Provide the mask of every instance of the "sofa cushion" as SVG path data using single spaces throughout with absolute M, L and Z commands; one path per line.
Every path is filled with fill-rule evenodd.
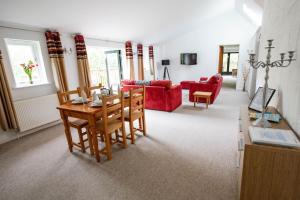
M 153 86 L 159 86 L 164 87 L 168 89 L 170 89 L 172 85 L 172 82 L 169 80 L 152 80 L 150 85 Z
M 149 86 L 151 82 L 152 81 L 142 80 L 137 80 L 136 82 L 135 80 L 135 85 L 142 85 Z
M 135 81 L 133 80 L 122 80 L 122 85 L 135 85 Z

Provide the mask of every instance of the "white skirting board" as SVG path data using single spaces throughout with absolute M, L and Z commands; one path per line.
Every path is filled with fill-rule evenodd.
M 55 108 L 59 105 L 57 96 L 56 94 L 53 94 L 49 95 L 35 98 L 18 101 L 14 102 L 16 113 L 20 128 L 20 132 L 28 131 L 29 130 L 48 124 L 56 121 L 60 119 L 59 111 Z

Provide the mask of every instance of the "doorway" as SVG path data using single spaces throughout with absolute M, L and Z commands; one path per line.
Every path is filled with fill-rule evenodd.
M 97 47 L 93 46 L 88 46 L 87 49 L 90 68 L 91 78 L 92 85 L 97 85 L 100 83 L 104 86 L 109 87 L 113 85 L 119 85 L 121 81 L 122 79 L 123 81 L 123 72 L 122 61 L 121 50 L 109 50 L 106 48 Z
M 223 57 L 223 62 L 222 75 L 230 75 L 234 76 L 238 75 L 236 73 L 238 65 L 239 53 L 240 52 L 224 52 Z
M 108 81 L 108 84 L 111 85 L 115 85 L 120 84 L 121 80 L 123 80 L 123 74 L 121 58 L 121 51 L 119 50 L 115 50 L 111 51 L 105 51 L 105 58 Z
M 236 84 L 238 71 L 239 53 L 239 45 L 220 45 L 219 48 L 219 53 L 218 72 L 220 74 L 222 74 L 223 78 L 223 86 L 229 88 L 236 89 Z

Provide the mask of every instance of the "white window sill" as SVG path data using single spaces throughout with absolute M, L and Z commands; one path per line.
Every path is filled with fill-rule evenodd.
M 50 83 L 48 82 L 45 83 L 37 84 L 24 85 L 22 86 L 16 86 L 12 88 L 14 89 L 21 89 L 33 87 L 42 86 L 46 85 L 50 85 Z

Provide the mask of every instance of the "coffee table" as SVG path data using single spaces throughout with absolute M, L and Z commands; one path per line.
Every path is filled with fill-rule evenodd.
M 210 98 L 212 94 L 212 92 L 207 92 L 197 91 L 193 93 L 194 99 L 194 107 L 196 107 L 196 102 L 198 102 L 199 98 L 203 98 L 206 99 L 206 109 L 208 109 L 208 105 L 210 104 Z

